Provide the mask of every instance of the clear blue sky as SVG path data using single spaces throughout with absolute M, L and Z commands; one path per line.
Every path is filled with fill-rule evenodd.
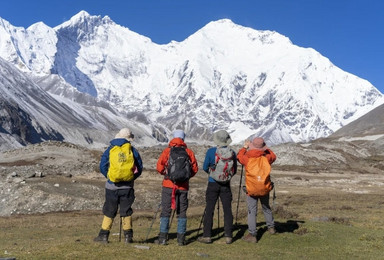
M 231 0 L 134 0 L 64 0 L 60 1 L 52 0 L 0 0 L 0 17 L 9 21 L 12 25 L 26 28 L 34 23 L 41 21 L 49 26 L 54 27 L 68 20 L 83 9 L 92 15 L 108 16 L 115 22 L 137 33 L 151 38 L 153 42 L 161 44 L 167 43 L 172 40 L 181 41 L 211 21 L 228 18 L 237 24 L 250 27 L 259 30 L 272 30 L 289 37 L 294 44 L 303 47 L 311 47 L 330 59 L 337 66 L 344 70 L 368 80 L 384 94 L 384 0 Z

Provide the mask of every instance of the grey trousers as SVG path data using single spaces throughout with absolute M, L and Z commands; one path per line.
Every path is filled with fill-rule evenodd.
M 265 219 L 268 228 L 272 228 L 275 225 L 272 213 L 272 211 L 269 204 L 269 193 L 268 195 L 261 197 L 255 197 L 247 196 L 248 214 L 248 230 L 250 234 L 255 235 L 257 231 L 256 226 L 257 213 L 258 205 L 258 200 L 260 200 Z
M 184 190 L 177 190 L 176 193 L 176 203 L 177 207 L 176 211 L 178 218 L 187 218 L 186 211 L 187 213 L 188 205 L 188 191 Z M 172 188 L 162 187 L 162 196 L 161 201 L 162 209 L 160 217 L 170 217 L 172 211 L 171 207 L 172 199 Z

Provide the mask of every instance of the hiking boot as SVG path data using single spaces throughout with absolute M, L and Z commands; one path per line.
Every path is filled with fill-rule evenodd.
M 243 240 L 247 242 L 253 243 L 257 243 L 257 239 L 255 235 L 252 235 L 250 232 L 247 236 L 243 237 Z
M 211 237 L 202 237 L 204 236 L 198 238 L 199 243 L 200 242 L 203 243 L 208 244 L 212 243 Z
M 232 242 L 232 237 L 225 237 L 225 240 L 226 244 L 231 244 Z
M 94 238 L 94 240 L 92 241 L 105 244 L 108 243 L 108 239 L 110 231 L 101 229 L 98 236 Z
M 159 233 L 159 237 L 158 238 L 155 242 L 156 244 L 163 245 L 168 245 L 167 240 L 167 238 L 168 234 L 166 233 Z
M 185 233 L 177 233 L 177 241 L 179 246 L 182 246 L 186 245 L 185 237 Z
M 133 230 L 131 229 L 129 230 L 125 230 L 124 232 L 125 242 L 126 244 L 131 243 L 133 243 Z
M 268 227 L 268 232 L 271 234 L 276 234 L 276 229 L 273 227 L 269 228 Z

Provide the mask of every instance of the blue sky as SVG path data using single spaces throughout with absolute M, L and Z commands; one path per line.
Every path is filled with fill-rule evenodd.
M 93 15 L 109 16 L 115 22 L 135 32 L 148 37 L 155 43 L 164 44 L 172 40 L 181 41 L 211 21 L 227 18 L 240 25 L 250 27 L 259 30 L 272 30 L 289 37 L 294 44 L 303 47 L 311 47 L 330 59 L 332 63 L 344 70 L 368 80 L 384 94 L 384 0 L 230 0 L 132 0 L 64 0 L 60 1 L 52 0 L 0 0 L 0 17 L 8 21 L 15 26 L 27 27 L 40 20 L 52 28 L 68 20 L 79 11 L 84 10 Z

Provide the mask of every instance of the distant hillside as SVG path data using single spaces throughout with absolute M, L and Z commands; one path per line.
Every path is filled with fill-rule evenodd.
M 343 127 L 330 136 L 331 137 L 360 137 L 374 135 L 384 135 L 384 104 L 374 109 L 363 116 L 352 122 Z

